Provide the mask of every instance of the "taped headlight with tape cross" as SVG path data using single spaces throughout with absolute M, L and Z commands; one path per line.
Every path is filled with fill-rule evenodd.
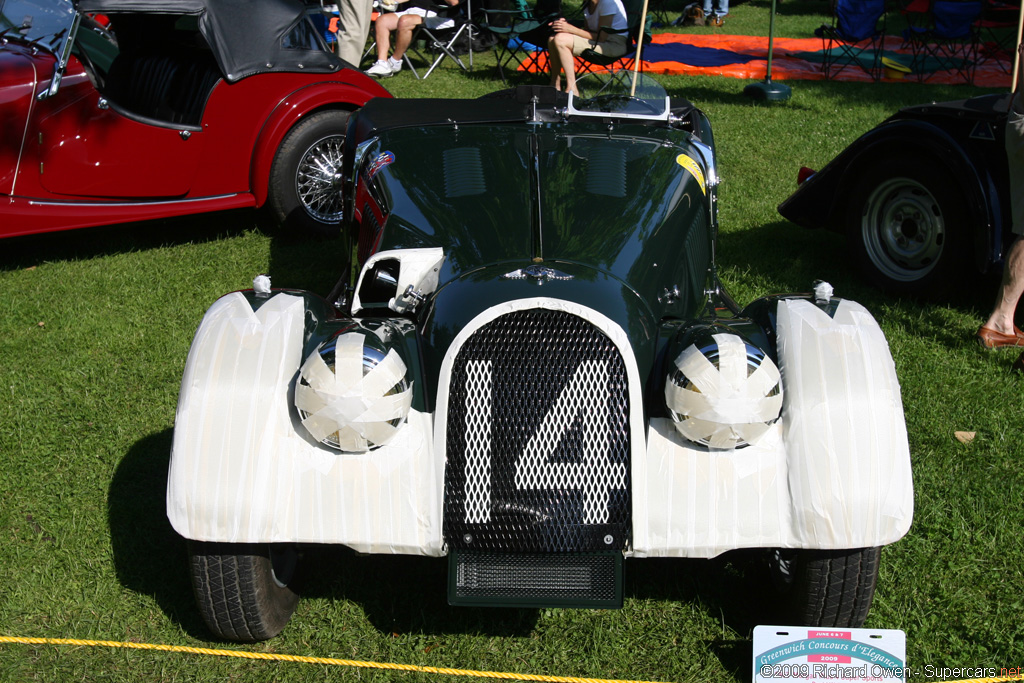
M 339 450 L 352 453 L 364 452 L 388 442 L 395 434 L 408 416 L 412 400 L 412 385 L 406 378 L 407 367 L 394 349 L 387 350 L 375 336 L 358 332 L 349 332 L 337 336 L 321 345 L 302 365 L 295 393 L 295 402 L 304 426 L 316 440 Z
M 716 449 L 742 448 L 755 442 L 780 416 L 783 398 L 779 371 L 775 363 L 759 349 L 733 334 L 713 334 L 709 343 L 692 344 L 679 354 L 666 380 L 665 394 L 666 404 L 678 432 L 690 441 Z

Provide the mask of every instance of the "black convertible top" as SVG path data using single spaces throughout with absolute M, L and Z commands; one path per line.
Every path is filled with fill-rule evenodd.
M 159 16 L 197 16 L 200 29 L 227 81 L 232 82 L 256 73 L 278 71 L 335 72 L 345 64 L 325 48 L 307 14 L 307 6 L 300 0 L 78 0 L 79 11 L 110 15 L 116 26 L 118 15 L 135 15 L 132 19 Z

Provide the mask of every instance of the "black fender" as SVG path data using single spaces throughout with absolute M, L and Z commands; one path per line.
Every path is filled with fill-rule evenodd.
M 763 331 L 765 339 L 762 349 L 771 356 L 773 360 L 778 361 L 777 334 L 777 309 L 779 302 L 783 300 L 802 299 L 810 301 L 823 310 L 832 318 L 841 299 L 833 297 L 819 301 L 813 295 L 805 293 L 787 293 L 770 295 L 752 301 L 739 315 L 748 319 Z
M 821 170 L 812 176 L 778 207 L 779 214 L 792 222 L 807 228 L 823 228 L 844 233 L 850 193 L 843 189 L 851 187 L 863 173 L 868 172 L 880 153 L 891 154 L 895 149 L 905 156 L 928 155 L 942 165 L 946 172 L 952 175 L 965 193 L 974 249 L 974 262 L 979 272 L 985 272 L 994 263 L 1001 259 L 1004 236 L 1009 233 L 1010 219 L 1007 181 L 998 179 L 986 163 L 943 128 L 928 121 L 894 118 L 887 121 L 858 138 Z

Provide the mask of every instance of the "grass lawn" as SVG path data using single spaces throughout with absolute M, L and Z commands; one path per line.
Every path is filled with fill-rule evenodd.
M 198 616 L 187 577 L 185 546 L 164 515 L 164 491 L 178 387 L 191 338 L 205 309 L 222 293 L 249 286 L 255 273 L 269 272 L 275 285 L 327 292 L 344 256 L 335 240 L 291 240 L 266 228 L 261 213 L 241 212 L 3 241 L 0 250 L 0 635 L 113 640 L 216 648 Z M 818 277 L 833 282 L 837 295 L 861 301 L 876 315 L 889 339 L 903 390 L 916 489 L 915 521 L 908 537 L 887 548 L 869 626 L 905 630 L 910 667 L 1015 667 L 1024 664 L 1024 428 L 1021 423 L 1023 379 L 1010 373 L 1013 351 L 980 351 L 971 339 L 994 297 L 997 279 L 964 274 L 952 297 L 933 303 L 893 298 L 866 287 L 853 272 L 840 236 L 803 230 L 783 221 L 774 208 L 793 190 L 800 165 L 819 167 L 863 132 L 903 105 L 966 97 L 986 91 L 964 86 L 791 81 L 792 100 L 768 106 L 743 97 L 744 80 L 680 76 L 659 78 L 672 94 L 688 98 L 708 113 L 715 127 L 722 176 L 720 260 L 726 285 L 741 304 L 769 292 L 807 290 Z M 764 598 L 725 561 L 627 561 L 626 607 L 617 611 L 475 609 L 446 606 L 444 560 L 364 557 L 329 549 L 315 554 L 314 579 L 283 635 L 259 646 L 227 646 L 253 651 L 560 676 L 696 682 L 750 680 L 751 630 L 761 614 Z M 446 676 L 86 647 L 0 644 L 0 681 L 132 681 L 449 680 Z M 422 83 L 405 71 L 384 84 L 399 98 L 474 96 L 499 88 L 490 55 L 476 55 L 476 69 L 467 75 L 447 65 Z M 807 37 L 825 18 L 825 0 L 783 0 L 775 30 L 780 37 Z M 723 29 L 694 29 L 766 34 L 767 1 L 738 4 Z M 978 433 L 968 445 L 954 439 L 957 429 Z

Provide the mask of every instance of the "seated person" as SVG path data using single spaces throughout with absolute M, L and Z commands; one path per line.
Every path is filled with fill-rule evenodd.
M 413 32 L 416 27 L 425 22 L 428 29 L 445 29 L 454 26 L 454 20 L 437 14 L 437 4 L 431 0 L 400 0 L 397 11 L 380 13 L 374 25 L 377 54 L 377 61 L 364 73 L 378 78 L 389 77 L 401 71 L 403 58 L 412 41 Z M 395 43 L 393 53 L 388 57 L 390 33 L 395 32 Z M 450 6 L 456 6 L 460 0 L 443 0 Z
M 608 57 L 616 57 L 625 54 L 629 48 L 628 23 L 622 0 L 586 0 L 584 4 L 584 28 L 573 25 L 563 18 L 558 18 L 549 24 L 553 33 L 547 42 L 551 73 L 550 85 L 561 90 L 561 71 L 565 71 L 566 91 L 577 95 L 574 57 L 589 49 Z

